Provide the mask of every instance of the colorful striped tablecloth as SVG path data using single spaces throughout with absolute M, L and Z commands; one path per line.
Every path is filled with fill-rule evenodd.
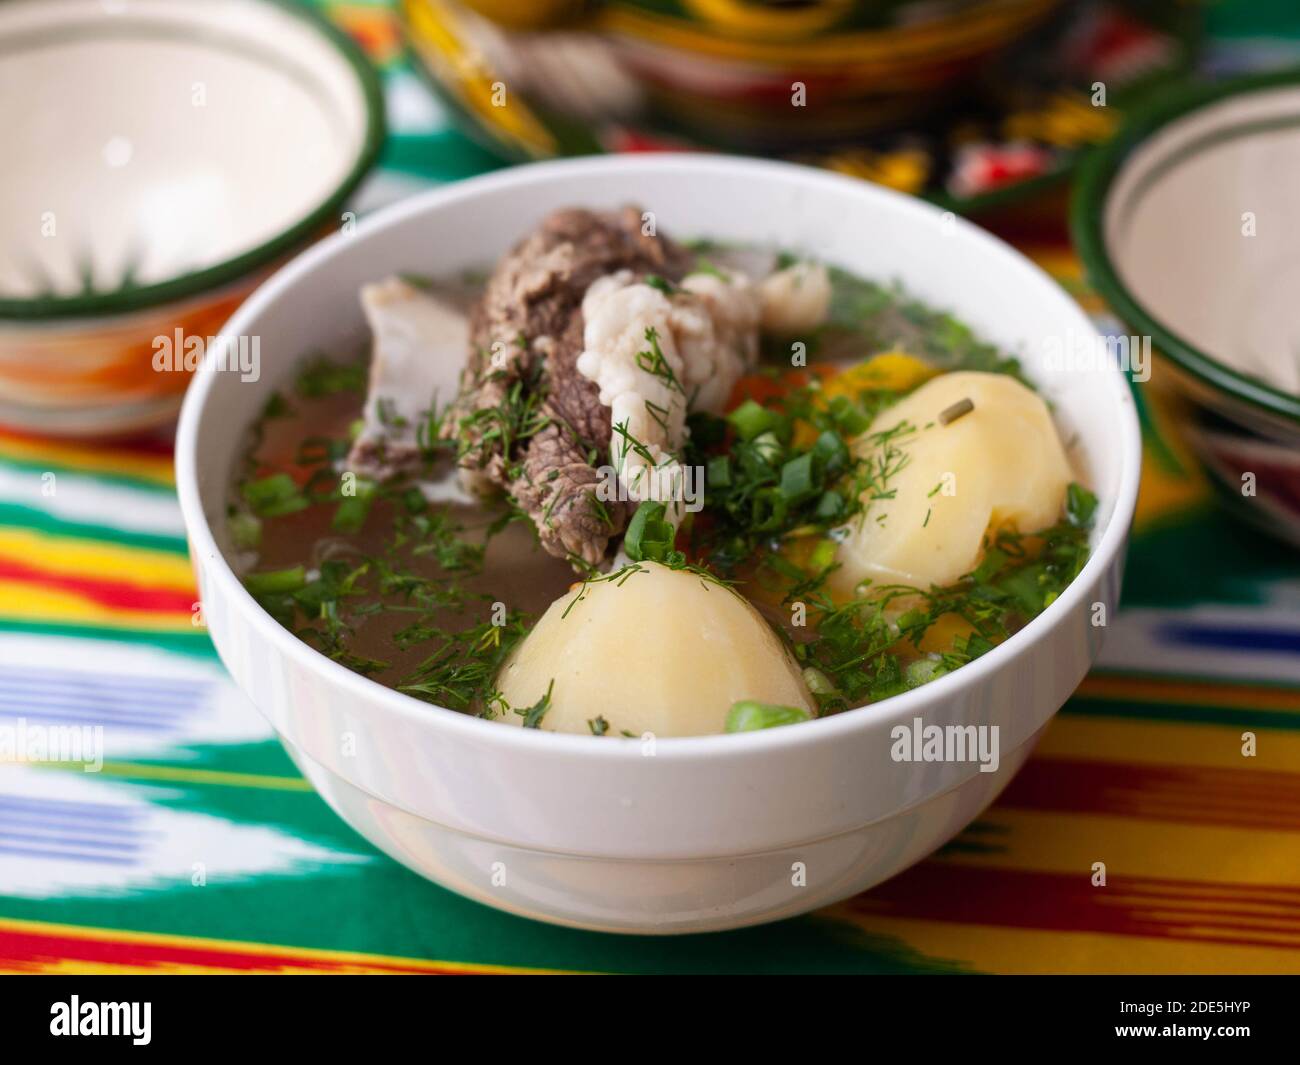
M 613 937 L 548 927 L 490 910 L 431 885 L 379 854 L 332 814 L 291 765 L 267 726 L 226 677 L 195 612 L 195 593 L 175 498 L 167 439 L 107 447 L 52 443 L 0 432 L 0 725 L 107 725 L 101 771 L 23 761 L 0 765 L 0 972 L 471 972 L 520 970 L 874 972 L 1300 972 L 1300 556 L 1230 521 L 1213 508 L 1197 475 L 1147 411 L 1148 454 L 1123 603 L 1098 666 L 1052 724 L 1036 754 L 993 808 L 939 853 L 880 888 L 808 917 L 735 933 L 668 939 Z M 394 24 L 383 4 L 328 5 L 386 71 L 393 136 L 379 173 L 361 193 L 361 207 L 495 165 L 456 132 L 400 60 Z M 1099 314 L 1064 246 L 1032 239 L 1021 244 Z M 1093 863 L 1106 863 L 1106 887 L 1092 886 Z M 1255 755 L 1243 755 L 1244 733 L 1254 734 Z

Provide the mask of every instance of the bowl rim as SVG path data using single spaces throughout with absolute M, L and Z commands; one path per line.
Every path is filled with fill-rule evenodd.
M 175 446 L 176 486 L 194 564 L 221 587 L 221 595 L 262 643 L 349 694 L 362 706 L 376 702 L 414 728 L 452 731 L 465 743 L 494 743 L 518 753 L 628 760 L 642 758 L 639 742 L 597 743 L 589 736 L 507 727 L 411 697 L 352 671 L 299 640 L 258 605 L 231 568 L 208 523 L 199 488 L 196 444 L 214 374 L 195 374 L 182 405 Z M 1008 664 L 1034 644 L 1046 641 L 1069 612 L 1081 608 L 1084 595 L 1120 562 L 1135 510 L 1141 463 L 1141 436 L 1129 382 L 1118 368 L 1108 369 L 1115 395 L 1114 438 L 1120 446 L 1121 466 L 1109 520 L 1100 532 L 1087 563 L 1058 599 L 1002 644 L 964 666 L 921 687 L 879 702 L 788 727 L 733 734 L 655 738 L 657 756 L 689 761 L 753 755 L 776 749 L 832 742 L 844 734 L 880 725 L 885 712 L 890 723 L 907 720 Z M 703 153 L 664 152 L 541 161 L 490 173 L 429 190 L 382 208 L 359 224 L 369 229 L 393 226 L 436 210 L 451 210 L 483 193 L 525 189 L 538 177 L 558 177 L 595 171 L 615 176 L 628 171 L 692 170 L 742 180 L 753 174 L 784 175 L 812 186 L 881 199 L 923 224 L 953 224 L 938 207 L 902 193 L 850 177 L 788 162 Z M 260 314 L 285 290 L 312 274 L 323 261 L 344 253 L 352 237 L 338 232 L 300 253 L 259 287 L 233 315 L 218 344 L 243 320 Z M 990 254 L 1004 259 L 1049 298 L 1059 297 L 1063 314 L 1075 317 L 1074 328 L 1096 335 L 1095 326 L 1075 301 L 1036 264 L 997 237 L 960 217 L 955 223 Z
M 0 321 L 32 322 L 68 318 L 109 317 L 155 307 L 197 295 L 235 281 L 276 260 L 320 228 L 355 189 L 371 169 L 387 136 L 382 89 L 379 73 L 354 40 L 314 8 L 292 0 L 244 0 L 295 17 L 316 34 L 343 59 L 361 93 L 365 117 L 365 130 L 360 148 L 348 171 L 330 193 L 304 216 L 255 247 L 210 266 L 155 283 L 103 293 L 25 298 L 0 298 Z M 9 0 L 0 0 L 1 13 Z
M 1300 398 L 1238 371 L 1204 351 L 1148 311 L 1126 286 L 1109 254 L 1103 227 L 1115 182 L 1133 152 L 1156 133 L 1186 117 L 1237 96 L 1244 96 L 1279 88 L 1300 86 L 1300 65 L 1216 82 L 1187 84 L 1158 95 L 1128 116 L 1115 138 L 1085 158 L 1070 205 L 1070 223 L 1074 242 L 1092 285 L 1119 317 L 1148 334 L 1161 353 L 1192 378 L 1249 406 L 1300 425 Z

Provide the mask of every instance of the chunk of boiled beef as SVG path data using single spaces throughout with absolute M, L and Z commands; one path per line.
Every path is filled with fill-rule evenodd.
M 584 345 L 583 298 L 592 281 L 624 269 L 640 276 L 655 274 L 676 282 L 690 264 L 688 252 L 654 232 L 639 208 L 627 207 L 608 213 L 575 208 L 555 211 L 498 262 L 470 316 L 470 353 L 457 401 L 441 425 L 444 435 L 456 439 L 461 472 L 473 491 L 503 489 L 536 526 L 542 547 L 553 555 L 594 566 L 605 557 L 610 539 L 623 531 L 632 510 L 626 504 L 598 498 L 597 490 L 612 434 L 609 408 L 600 402 L 599 388 L 575 368 Z

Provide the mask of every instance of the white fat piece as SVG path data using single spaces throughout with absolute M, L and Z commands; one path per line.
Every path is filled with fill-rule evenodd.
M 588 288 L 583 301 L 584 349 L 576 362 L 577 371 L 597 385 L 601 403 L 609 406 L 614 430 L 610 445 L 611 464 L 629 501 L 653 500 L 669 504 L 666 517 L 676 525 L 684 511 L 687 477 L 678 457 L 686 439 L 687 410 L 722 410 L 738 378 L 752 365 L 757 355 L 759 302 L 752 285 L 741 275 L 725 278 L 704 274 L 692 275 L 671 295 L 652 285 L 635 281 L 631 272 L 622 271 L 599 279 Z
M 780 337 L 797 337 L 814 329 L 823 323 L 828 315 L 832 294 L 832 286 L 828 270 L 823 265 L 801 260 L 764 278 L 758 287 L 761 304 L 761 320 L 763 329 Z
M 386 444 L 398 448 L 416 447 L 418 427 L 432 409 L 448 404 L 456 396 L 469 349 L 469 324 L 465 314 L 398 277 L 362 286 L 360 299 L 373 339 L 367 396 L 363 413 L 365 423 L 361 440 L 384 439 Z
M 673 329 L 685 363 L 685 374 L 691 409 L 720 413 L 725 409 L 737 381 L 755 365 L 758 357 L 761 304 L 757 289 L 745 274 L 732 272 L 725 275 L 713 273 L 694 273 L 682 279 L 681 290 L 685 295 L 674 298 Z
M 684 383 L 683 362 L 671 329 L 672 306 L 664 293 L 651 286 L 631 282 L 631 274 L 622 272 L 596 280 L 583 296 L 584 349 L 576 361 L 576 370 L 598 387 L 600 402 L 610 408 L 614 430 L 610 443 L 610 462 L 628 500 L 671 502 L 680 495 L 682 470 L 677 458 L 686 436 L 687 395 Z

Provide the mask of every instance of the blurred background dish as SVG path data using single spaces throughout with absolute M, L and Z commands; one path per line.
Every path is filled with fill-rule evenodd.
M 1183 87 L 1135 114 L 1112 145 L 1087 162 L 1073 203 L 1074 236 L 1091 281 L 1136 338 L 1148 337 L 1162 359 L 1150 377 L 1151 392 L 1169 401 L 1188 442 L 1230 508 L 1293 543 L 1300 544 L 1300 255 L 1294 237 L 1300 230 L 1300 68 L 1213 84 Z
M 1122 4 L 1090 0 L 832 0 L 798 4 L 769 4 L 740 0 L 558 0 L 534 5 L 495 0 L 401 0 L 409 47 L 437 92 L 487 144 L 515 160 L 595 152 L 671 147 L 703 147 L 793 158 L 914 193 L 967 213 L 1022 198 L 1065 176 L 1083 148 L 1107 139 L 1123 104 L 1157 83 L 1185 71 L 1195 51 L 1200 17 L 1197 5 L 1157 0 Z
M 0 118 L 6 131 L 6 161 L 0 179 L 0 423 L 28 430 L 83 435 L 118 433 L 164 422 L 175 414 L 189 375 L 158 370 L 153 365 L 156 337 L 210 337 L 267 270 L 321 232 L 339 225 L 342 202 L 370 167 L 384 135 L 378 78 L 353 43 L 326 22 L 298 7 L 260 0 L 221 0 L 102 2 L 98 0 L 15 0 L 0 5 Z

